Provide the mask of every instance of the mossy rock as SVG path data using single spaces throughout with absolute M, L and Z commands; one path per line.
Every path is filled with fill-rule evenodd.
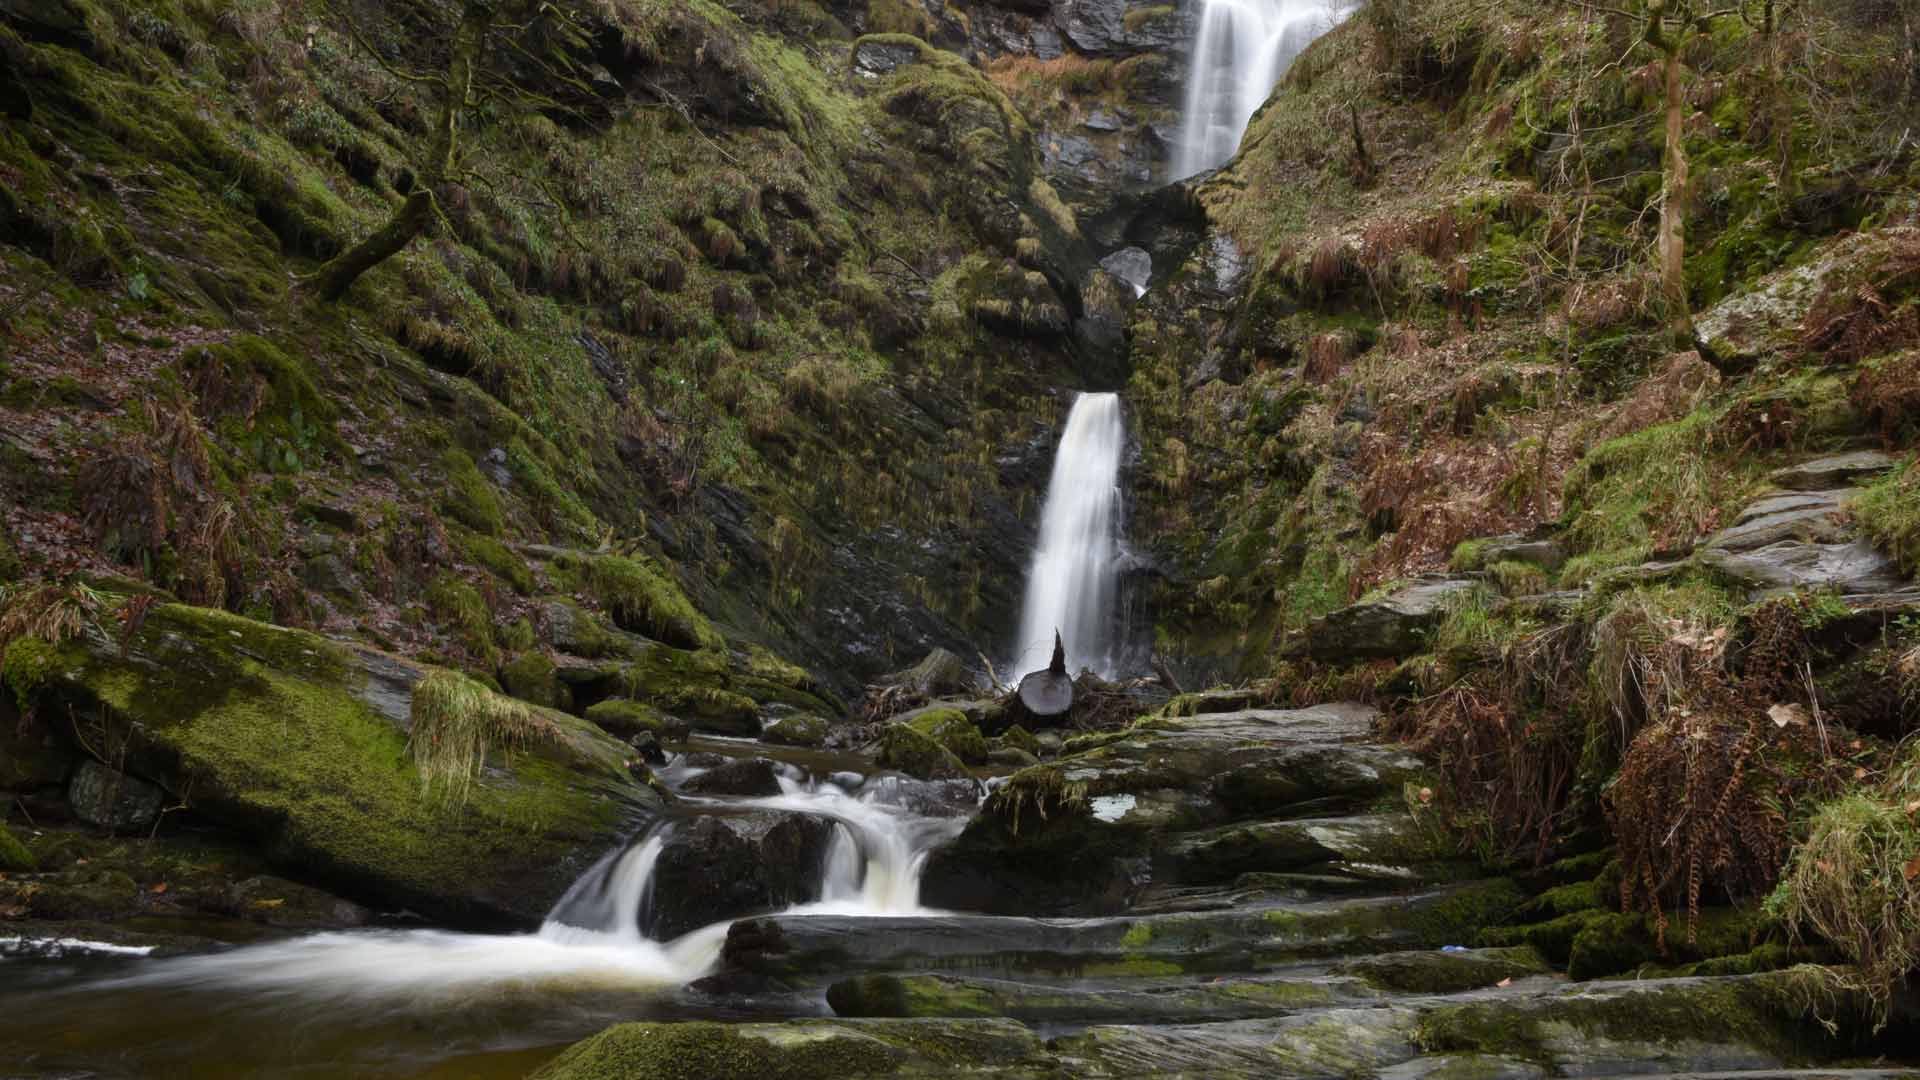
M 961 759 L 932 737 L 905 723 L 892 723 L 882 733 L 877 761 L 881 765 L 921 779 L 946 779 L 969 778 L 971 774 Z
M 1464 952 L 1413 951 L 1368 957 L 1337 967 L 1337 972 L 1356 976 L 1377 989 L 1416 994 L 1452 994 L 1494 986 L 1504 980 L 1547 974 L 1550 969 L 1542 957 L 1530 947 L 1473 951 Z
M 471 457 L 457 448 L 450 448 L 440 458 L 440 467 L 448 484 L 441 505 L 445 514 L 483 536 L 498 537 L 504 529 L 505 517 L 493 484 L 481 472 Z
M 919 713 L 904 721 L 916 731 L 930 738 L 950 751 L 963 762 L 970 764 L 981 764 L 987 760 L 989 749 L 986 739 L 961 710 L 950 708 L 934 708 Z
M 1038 739 L 1023 727 L 1016 724 L 998 736 L 997 742 L 1002 746 L 1020 750 L 1037 757 L 1041 752 L 1041 745 Z
M 764 729 L 761 735 L 762 741 L 773 744 L 807 748 L 817 748 L 824 745 L 832 730 L 832 726 L 825 718 L 803 714 L 783 717 L 777 720 Z
M 605 555 L 585 556 L 569 555 L 555 564 L 604 605 L 618 627 L 675 647 L 692 650 L 719 649 L 725 642 L 707 619 L 694 606 L 671 576 L 648 558 Z
M 528 651 L 514 658 L 501 667 L 499 679 L 501 687 L 508 694 L 518 699 L 548 708 L 566 710 L 571 706 L 571 693 L 559 678 L 557 665 L 548 656 L 538 651 Z
M 655 706 L 633 700 L 614 698 L 597 703 L 586 710 L 585 718 L 616 737 L 627 739 L 643 732 L 652 734 L 662 741 L 684 742 L 691 733 L 690 725 L 685 721 L 664 712 Z
M 577 1044 L 534 1075 L 534 1080 L 614 1080 L 638 1076 L 656 1080 L 839 1080 L 853 1077 L 950 1075 L 979 1072 L 989 1075 L 1017 1075 L 1003 1070 L 1031 1065 L 1034 1076 L 1046 1075 L 1047 1060 L 1038 1036 L 1016 1022 L 1000 1020 L 849 1021 L 797 1020 L 782 1024 L 730 1024 L 707 1022 L 621 1024 Z
M 35 703 L 103 714 L 126 749 L 126 771 L 158 783 L 197 812 L 254 840 L 281 871 L 383 907 L 404 906 L 467 925 L 534 925 L 588 862 L 626 836 L 636 815 L 657 812 L 660 797 L 631 779 L 625 768 L 627 748 L 590 725 L 557 712 L 540 712 L 550 736 L 516 752 L 493 751 L 461 804 L 427 789 L 406 748 L 411 690 L 422 672 L 396 657 L 357 652 L 312 634 L 262 624 L 223 612 L 168 604 L 153 610 L 124 653 L 114 644 L 72 641 L 60 646 Z
M 37 864 L 33 855 L 4 824 L 0 824 L 0 870 L 14 872 L 25 872 L 34 870 Z

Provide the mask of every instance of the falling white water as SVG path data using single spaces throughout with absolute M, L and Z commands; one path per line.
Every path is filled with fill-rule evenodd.
M 1072 407 L 1057 453 L 1042 513 L 1038 545 L 1031 567 L 1011 672 L 1013 678 L 1048 666 L 1057 629 L 1062 639 L 1071 671 L 1087 667 L 1104 676 L 1112 675 L 1115 635 L 1114 619 L 1122 504 L 1117 475 L 1127 436 L 1119 396 L 1111 393 L 1081 394 Z
M 1202 8 L 1190 66 L 1179 144 L 1175 154 L 1173 179 L 1182 179 L 1223 164 L 1233 157 L 1249 122 L 1296 57 L 1311 43 L 1343 20 L 1355 5 L 1351 0 L 1200 0 Z
M 98 986 L 225 990 L 340 1004 L 367 1000 L 446 1001 L 531 989 L 671 989 L 701 978 L 715 968 L 730 922 L 719 921 L 669 942 L 649 941 L 641 927 L 671 823 L 651 831 L 641 842 L 606 856 L 574 883 L 535 934 L 483 935 L 431 930 L 333 932 L 206 955 L 168 959 Z M 784 779 L 780 796 L 724 801 L 731 806 L 806 813 L 832 819 L 835 832 L 820 870 L 819 901 L 790 908 L 790 914 L 905 915 L 923 913 L 918 901 L 920 877 L 929 852 L 964 826 L 965 816 L 928 817 L 906 805 L 902 780 L 881 776 L 860 786 L 857 794 L 833 782 Z

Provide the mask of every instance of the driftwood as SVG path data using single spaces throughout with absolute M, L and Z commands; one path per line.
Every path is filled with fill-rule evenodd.
M 1005 709 L 1005 723 L 1009 726 L 1017 724 L 1028 729 L 1059 726 L 1066 723 L 1073 707 L 1075 696 L 1074 684 L 1067 671 L 1063 642 L 1056 630 L 1056 640 L 1051 662 L 1047 669 L 1030 673 L 1023 677 Z

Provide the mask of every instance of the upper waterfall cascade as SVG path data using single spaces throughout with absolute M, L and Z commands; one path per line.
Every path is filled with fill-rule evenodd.
M 1102 675 L 1112 676 L 1117 640 L 1115 618 L 1123 505 L 1118 480 L 1127 435 L 1121 403 L 1117 393 L 1080 394 L 1069 414 L 1049 482 L 1036 552 L 1032 563 L 1011 672 L 1014 676 L 1048 666 L 1056 630 L 1062 636 L 1072 669 L 1089 668 Z
M 1179 142 L 1175 150 L 1173 179 L 1184 179 L 1231 160 L 1249 123 L 1295 58 L 1314 40 L 1342 21 L 1356 5 L 1349 0 L 1202 0 L 1188 77 Z

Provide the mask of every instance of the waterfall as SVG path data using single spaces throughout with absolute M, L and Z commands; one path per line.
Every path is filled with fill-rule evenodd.
M 599 861 L 573 883 L 535 933 L 502 935 L 465 934 L 438 930 L 373 930 L 330 932 L 205 955 L 174 958 L 101 985 L 176 989 L 240 988 L 257 995 L 295 996 L 344 1004 L 358 1000 L 456 998 L 514 987 L 666 988 L 684 985 L 708 973 L 718 960 L 730 923 L 723 919 L 667 942 L 652 940 L 644 931 L 658 863 L 679 822 L 669 819 Z M 866 916 L 923 914 L 918 901 L 920 876 L 931 851 L 964 827 L 966 816 L 927 816 L 915 801 L 929 783 L 884 775 L 844 786 L 829 780 L 781 778 L 781 795 L 755 798 L 686 799 L 689 803 L 808 814 L 831 820 L 834 831 L 819 870 L 819 901 L 788 908 L 791 913 Z
M 1350 0 L 1199 0 L 1201 9 L 1188 78 L 1179 143 L 1176 149 L 1172 178 L 1179 180 L 1221 165 L 1233 157 L 1248 124 L 1294 59 L 1315 39 L 1345 18 L 1354 5 Z
M 1073 405 L 1058 449 L 1043 508 L 1038 545 L 1032 562 L 1010 678 L 1047 667 L 1056 630 L 1061 634 L 1071 669 L 1089 668 L 1104 676 L 1112 676 L 1116 638 L 1115 607 L 1122 504 L 1117 475 L 1127 439 L 1120 399 L 1115 393 L 1081 394 Z

